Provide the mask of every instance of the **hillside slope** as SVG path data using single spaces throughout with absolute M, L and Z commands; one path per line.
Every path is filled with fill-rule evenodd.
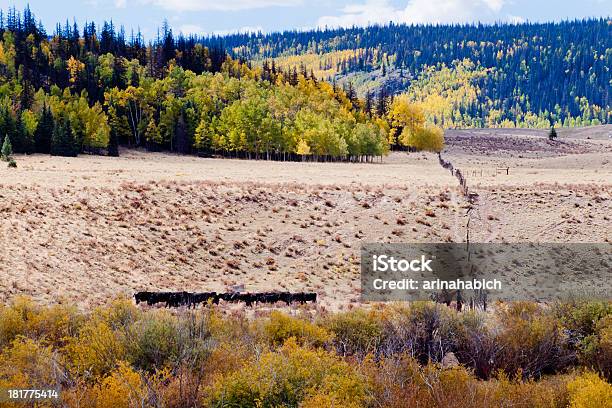
M 612 122 L 609 91 L 611 82 L 612 50 L 612 23 L 608 18 L 555 23 L 440 26 L 416 26 L 396 25 L 317 31 L 275 33 L 271 34 L 235 34 L 221 39 L 227 50 L 237 56 L 260 64 L 272 58 L 280 68 L 301 70 L 346 85 L 349 81 L 362 97 L 381 92 L 388 94 L 407 92 L 418 100 L 425 100 L 466 87 L 469 97 L 447 100 L 442 109 L 450 112 L 444 117 L 435 117 L 448 127 L 463 126 L 473 127 L 523 125 L 532 127 L 593 125 Z M 213 44 L 220 40 L 214 37 L 203 42 Z

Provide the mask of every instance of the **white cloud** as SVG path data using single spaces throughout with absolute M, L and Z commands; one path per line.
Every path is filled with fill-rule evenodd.
M 184 11 L 232 11 L 253 9 L 270 7 L 275 6 L 283 6 L 288 7 L 300 5 L 303 0 L 139 0 L 145 4 L 152 4 L 168 10 L 183 12 Z
M 507 0 L 409 0 L 405 8 L 396 8 L 387 0 L 366 0 L 365 3 L 348 5 L 341 10 L 342 14 L 337 16 L 323 16 L 318 21 L 318 27 L 345 27 L 355 25 L 361 26 L 375 23 L 384 24 L 390 21 L 401 23 L 453 23 L 481 21 L 499 20 L 499 14 Z
M 253 26 L 246 26 L 238 28 L 225 30 L 207 31 L 200 26 L 195 24 L 186 24 L 179 27 L 180 32 L 186 35 L 194 34 L 195 35 L 216 35 L 220 36 L 239 33 L 255 33 L 264 31 L 261 26 L 251 27 Z
M 484 0 L 484 3 L 486 3 L 490 9 L 491 9 L 496 12 L 499 12 L 503 6 L 505 2 L 505 0 Z
M 186 24 L 179 27 L 179 31 L 184 34 L 187 35 L 194 34 L 199 35 L 203 34 L 205 30 L 200 26 L 199 25 L 191 24 Z
M 127 0 L 114 0 L 115 7 L 120 8 L 125 8 L 127 4 Z

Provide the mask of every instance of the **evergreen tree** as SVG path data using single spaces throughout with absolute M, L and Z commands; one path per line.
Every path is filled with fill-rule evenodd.
M 113 128 L 111 128 L 108 145 L 107 150 L 107 152 L 108 156 L 117 157 L 119 156 L 119 146 L 118 139 L 117 130 Z
M 58 120 L 55 124 L 51 144 L 51 155 L 55 156 L 76 157 L 77 155 L 77 151 L 72 129 L 69 120 L 65 120 L 65 122 Z
M 187 127 L 185 119 L 185 115 L 182 110 L 178 117 L 174 134 L 175 134 L 175 144 L 177 152 L 185 154 L 189 153 L 191 144 L 188 138 L 187 131 Z
M 0 111 L 0 141 L 4 141 L 5 136 L 13 135 L 16 133 L 17 129 L 15 120 L 9 109 L 3 107 Z
M 7 161 L 9 161 L 11 156 L 13 153 L 12 146 L 9 135 L 7 134 L 4 139 L 0 153 L 1 153 L 2 160 Z
M 34 136 L 35 151 L 38 153 L 49 154 L 51 150 L 51 137 L 54 131 L 54 121 L 52 113 L 50 108 L 45 105 L 43 108 L 40 120 Z
M 22 153 L 30 154 L 34 152 L 34 140 L 33 140 L 35 129 L 37 125 L 35 116 L 31 111 L 27 110 L 22 112 L 22 114 L 18 116 L 17 123 L 17 127 L 15 135 L 14 151 Z
M 387 110 L 387 98 L 386 91 L 384 87 L 380 87 L 376 103 L 376 111 L 377 115 L 382 117 L 386 114 Z
M 549 138 L 549 140 L 554 141 L 558 136 L 555 127 L 553 126 L 550 131 L 548 136 Z
M 373 102 L 373 96 L 371 90 L 368 89 L 365 96 L 364 109 L 367 114 L 370 115 L 372 114 Z

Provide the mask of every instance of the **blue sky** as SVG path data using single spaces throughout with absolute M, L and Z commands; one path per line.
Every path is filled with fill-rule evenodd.
M 75 19 L 80 25 L 85 20 L 99 22 L 112 19 L 119 25 L 124 25 L 128 33 L 140 27 L 146 38 L 151 38 L 165 18 L 176 32 L 203 34 L 261 30 L 265 32 L 296 28 L 303 29 L 314 27 L 364 25 L 391 21 L 413 23 L 440 23 L 512 21 L 546 21 L 587 17 L 612 17 L 612 0 L 294 0 L 69 0 L 32 0 L 28 1 L 0 0 L 0 8 L 5 10 L 14 4 L 19 10 L 29 3 L 32 10 L 51 32 L 56 22 Z

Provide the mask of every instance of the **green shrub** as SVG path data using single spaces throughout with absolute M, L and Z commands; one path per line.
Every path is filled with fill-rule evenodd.
M 128 359 L 138 369 L 152 372 L 168 367 L 174 370 L 181 365 L 191 369 L 200 366 L 210 354 L 214 344 L 206 317 L 201 314 L 189 313 L 174 315 L 164 310 L 159 310 L 147 313 L 143 315 L 129 327 L 124 335 Z
M 178 323 L 177 318 L 165 311 L 146 314 L 139 320 L 134 323 L 127 332 L 125 339 L 128 357 L 134 366 L 142 370 L 153 371 L 157 368 L 161 368 L 171 363 L 176 361 L 179 355 L 179 336 Z
M 608 379 L 612 379 L 612 302 L 606 301 L 581 301 L 556 305 L 555 314 L 563 325 L 567 334 L 569 346 L 576 351 L 581 363 L 586 366 L 599 371 Z
M 557 304 L 554 311 L 556 315 L 561 321 L 566 329 L 570 330 L 572 336 L 578 340 L 593 334 L 595 334 L 597 325 L 599 321 L 607 316 L 612 315 L 612 302 L 606 301 L 579 301 Z
M 334 344 L 339 355 L 354 355 L 365 356 L 366 354 L 376 352 L 382 341 L 383 327 L 380 314 L 376 311 L 368 311 L 361 309 L 357 309 L 353 311 L 331 315 L 324 319 L 321 324 L 330 332 L 334 335 Z

